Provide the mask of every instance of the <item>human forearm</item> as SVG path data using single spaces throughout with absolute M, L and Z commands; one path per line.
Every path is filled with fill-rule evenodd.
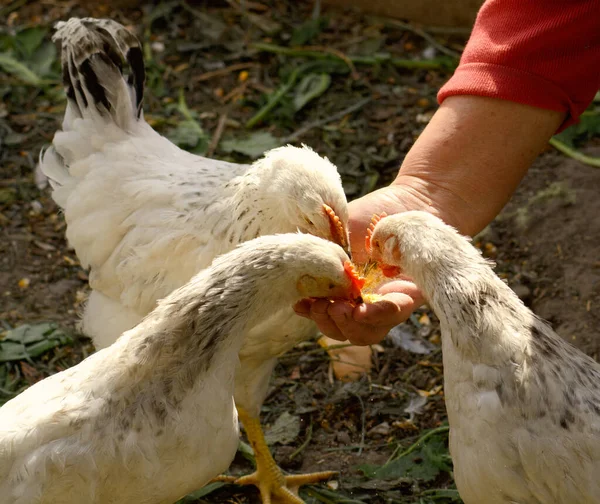
M 531 164 L 564 119 L 564 113 L 528 106 L 513 102 L 474 96 L 454 96 L 445 100 L 406 157 L 394 183 L 413 193 L 416 198 L 421 200 L 422 205 L 465 234 L 475 234 L 485 227 L 499 212 L 508 200 Z

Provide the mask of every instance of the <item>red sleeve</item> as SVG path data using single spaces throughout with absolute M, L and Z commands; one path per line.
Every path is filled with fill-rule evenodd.
M 578 121 L 581 114 L 591 102 L 600 86 L 600 0 L 487 0 L 479 12 L 472 34 L 461 59 L 460 64 L 452 78 L 443 86 L 438 95 L 438 100 L 441 104 L 447 97 L 457 95 L 475 95 L 503 99 L 551 110 L 567 112 L 568 116 L 560 130 Z

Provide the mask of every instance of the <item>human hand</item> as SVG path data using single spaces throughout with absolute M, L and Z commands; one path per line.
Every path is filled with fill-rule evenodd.
M 369 345 L 381 342 L 392 328 L 406 320 L 410 315 L 423 301 L 422 295 L 415 285 L 408 280 L 395 280 L 385 284 L 378 290 L 378 294 L 382 295 L 383 299 L 375 303 L 355 305 L 345 301 L 332 301 L 321 299 L 306 299 L 301 301 L 294 306 L 295 312 L 299 315 L 313 320 L 323 334 L 339 341 L 348 341 L 355 345 Z
M 392 328 L 406 320 L 414 310 L 423 303 L 424 299 L 415 285 L 407 278 L 400 278 L 384 284 L 375 292 L 384 298 L 376 303 L 355 305 L 347 301 L 311 300 L 303 300 L 295 305 L 294 309 L 298 315 L 312 319 L 323 334 L 340 341 L 348 341 L 356 345 L 369 345 L 380 342 Z M 426 204 L 418 198 L 417 194 L 408 186 L 397 184 L 376 191 L 349 204 L 350 217 L 349 221 L 352 256 L 354 263 L 364 263 L 369 259 L 365 248 L 365 235 L 373 214 L 384 212 L 391 214 L 414 209 L 425 209 Z
M 406 156 L 396 179 L 393 184 L 350 203 L 350 236 L 353 262 L 364 263 L 368 259 L 364 246 L 365 233 L 373 214 L 384 212 L 390 215 L 410 210 L 424 210 L 432 213 L 464 234 L 472 236 L 482 230 L 498 213 L 508 200 L 530 165 L 565 118 L 565 113 L 530 106 L 510 101 L 477 96 L 461 95 L 447 97 Z M 404 321 L 423 300 L 415 286 L 406 280 L 401 283 L 388 283 L 379 291 L 385 299 L 377 303 L 357 306 L 342 302 L 314 301 L 302 301 L 296 307 L 297 314 L 313 319 L 325 334 L 336 339 L 348 339 L 359 346 L 379 342 L 393 326 Z

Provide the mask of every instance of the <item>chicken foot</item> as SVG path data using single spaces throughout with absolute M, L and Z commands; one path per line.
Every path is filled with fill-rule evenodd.
M 263 504 L 304 504 L 304 502 L 297 494 L 299 486 L 317 483 L 329 479 L 338 473 L 334 471 L 327 471 L 297 475 L 284 475 L 273 458 L 265 440 L 259 418 L 252 416 L 242 408 L 238 407 L 238 414 L 246 432 L 249 441 L 254 451 L 256 462 L 256 472 L 237 479 L 234 483 L 238 485 L 255 485 L 260 491 Z

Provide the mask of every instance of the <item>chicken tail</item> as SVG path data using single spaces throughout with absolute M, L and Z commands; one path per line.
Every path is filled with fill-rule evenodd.
M 61 130 L 55 134 L 52 146 L 40 154 L 40 169 L 48 177 L 53 190 L 53 199 L 65 209 L 67 199 L 78 182 L 94 165 L 89 163 L 74 169 L 75 164 L 103 150 L 107 144 L 123 141 L 130 135 L 135 136 L 147 134 L 149 129 L 143 118 L 142 106 L 145 76 L 145 70 L 140 42 L 134 35 L 117 22 L 105 19 L 83 18 L 72 18 L 67 21 L 57 23 L 53 41 L 60 41 L 62 49 L 62 77 L 68 101 Z
M 65 115 L 65 122 L 71 122 L 76 118 L 86 118 L 98 114 L 106 119 L 112 120 L 120 128 L 128 131 L 132 122 L 141 118 L 145 76 L 145 70 L 141 45 L 138 39 L 122 25 L 112 20 L 88 18 L 72 18 L 67 21 L 57 23 L 53 41 L 61 41 L 62 75 L 69 108 Z M 70 124 L 63 124 L 63 131 L 69 128 Z

